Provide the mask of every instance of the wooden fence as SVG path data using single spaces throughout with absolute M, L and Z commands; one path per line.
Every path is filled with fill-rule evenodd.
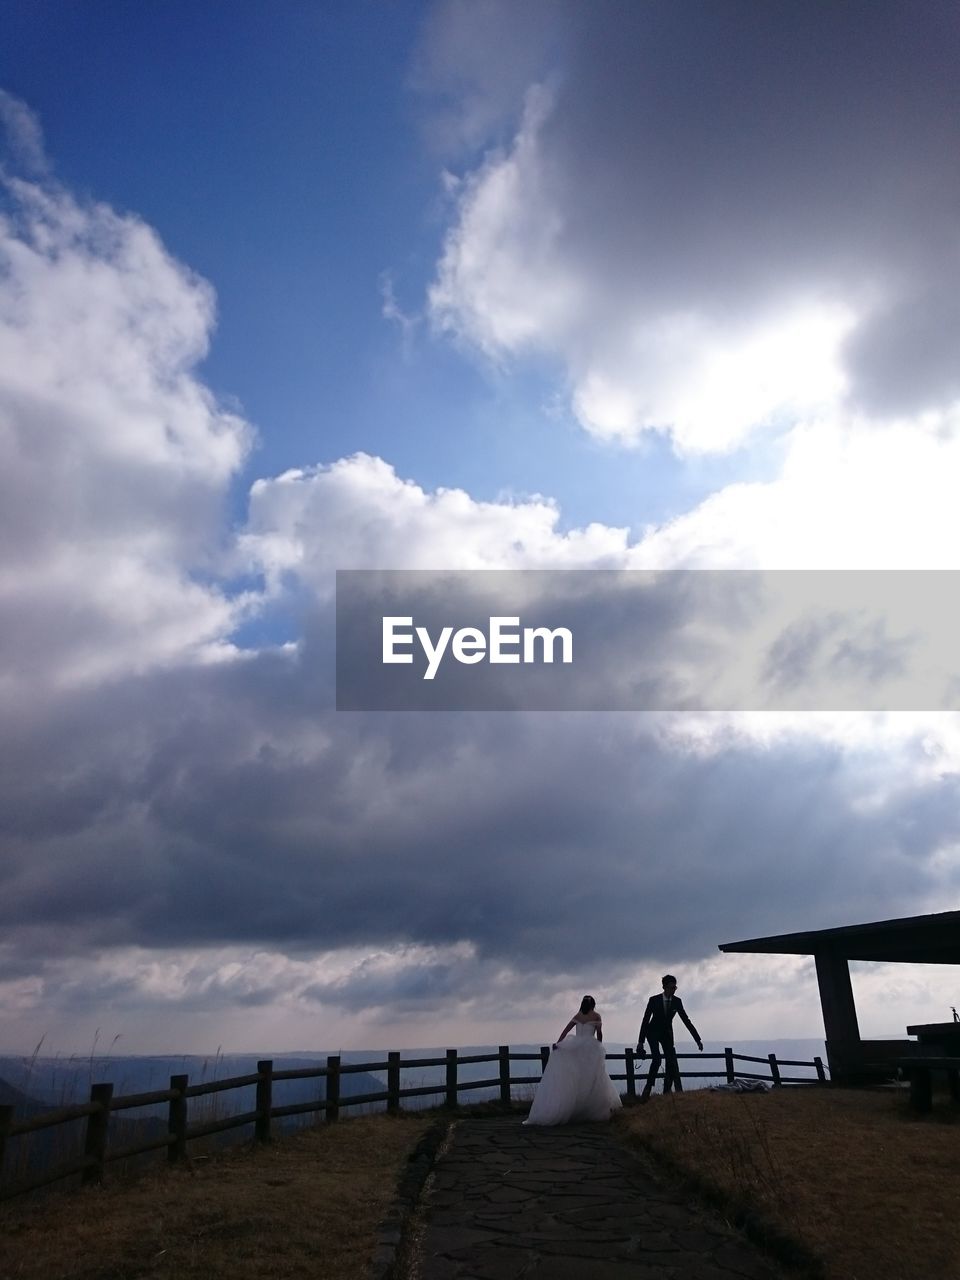
M 498 1088 L 501 1102 L 510 1103 L 512 1086 L 538 1083 L 551 1051 L 546 1045 L 538 1052 L 514 1052 L 502 1045 L 496 1053 L 461 1055 L 457 1049 L 447 1049 L 443 1058 L 404 1059 L 399 1052 L 390 1052 L 385 1061 L 344 1064 L 339 1056 L 328 1056 L 323 1067 L 274 1070 L 272 1060 L 259 1060 L 256 1073 L 191 1086 L 187 1075 L 172 1075 L 168 1089 L 114 1097 L 112 1083 L 92 1084 L 89 1101 L 15 1120 L 12 1105 L 0 1105 L 0 1201 L 76 1175 L 86 1184 L 102 1182 L 106 1164 L 166 1148 L 170 1163 L 187 1161 L 189 1141 L 237 1127 L 252 1124 L 256 1141 L 269 1142 L 272 1120 L 310 1113 L 322 1113 L 327 1123 L 336 1121 L 342 1108 L 385 1102 L 387 1113 L 399 1112 L 402 1099 L 442 1095 L 444 1106 L 455 1108 L 465 1091 Z M 27 1179 L 4 1181 L 4 1158 L 10 1139 L 86 1119 L 82 1156 Z M 825 1068 L 819 1056 L 811 1061 L 778 1060 L 773 1052 L 765 1058 L 736 1054 L 729 1046 L 721 1053 L 677 1054 L 679 1061 L 722 1059 L 724 1071 L 681 1071 L 682 1078 L 764 1079 L 775 1086 L 826 1082 Z M 109 1144 L 111 1113 L 167 1103 L 167 1134 L 118 1148 Z M 188 1108 L 190 1099 L 256 1085 L 255 1110 L 190 1125 Z M 273 1083 L 314 1078 L 325 1080 L 325 1097 L 288 1105 L 273 1106 Z M 610 1072 L 612 1080 L 625 1082 L 625 1097 L 636 1098 L 638 1077 L 643 1080 L 647 1072 L 629 1047 L 623 1053 L 607 1053 L 607 1062 L 623 1062 L 624 1072 Z M 386 1090 L 341 1096 L 341 1081 L 344 1074 L 386 1071 Z M 444 1083 L 401 1088 L 401 1072 L 445 1067 Z M 497 1063 L 496 1075 L 476 1080 L 460 1080 L 460 1065 Z M 541 1070 L 536 1074 L 512 1075 L 511 1062 L 537 1062 Z M 782 1068 L 803 1067 L 816 1070 L 816 1078 L 784 1075 Z M 736 1062 L 765 1065 L 766 1073 L 736 1070 Z

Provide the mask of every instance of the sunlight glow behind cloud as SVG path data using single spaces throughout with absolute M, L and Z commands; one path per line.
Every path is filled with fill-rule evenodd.
M 703 1033 L 818 1031 L 815 980 L 801 962 L 718 959 L 722 939 L 953 906 L 960 891 L 957 717 L 343 715 L 333 711 L 333 575 L 337 568 L 957 568 L 958 418 L 955 82 L 957 26 L 952 6 L 842 6 L 764 5 L 740 25 L 729 6 L 679 6 L 489 1 L 429 6 L 414 69 L 377 63 L 344 10 L 323 37 L 353 50 L 344 68 L 314 44 L 295 68 L 288 57 L 298 9 L 277 13 L 267 57 L 237 13 L 236 65 L 161 64 L 139 7 L 121 33 L 36 29 L 32 73 L 51 136 L 73 165 L 70 185 L 53 179 L 33 105 L 0 96 L 11 145 L 0 207 L 0 943 L 0 1005 L 10 1048 L 52 1029 L 82 1045 L 89 1025 L 155 1048 L 363 1045 L 544 1036 L 582 990 L 596 989 L 621 1034 L 631 1035 L 652 974 L 680 967 Z M 858 980 L 869 1022 L 938 997 L 932 981 L 900 984 L 880 971 Z M 220 92 L 243 65 L 253 90 L 242 111 Z M 257 405 L 255 429 L 214 387 Z M 131 75 L 87 71 L 102 50 Z M 593 478 L 618 472 L 618 500 Z

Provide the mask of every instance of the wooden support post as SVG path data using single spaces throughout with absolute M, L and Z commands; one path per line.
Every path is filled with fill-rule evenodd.
M 625 1051 L 626 1095 L 631 1099 L 636 1097 L 635 1051 L 633 1048 L 627 1047 Z
M 733 1051 L 732 1047 L 724 1047 L 726 1078 L 728 1083 L 733 1083 L 735 1078 L 733 1055 Z
M 541 1068 L 541 1073 L 545 1072 L 549 1059 L 551 1050 L 549 1046 L 541 1046 L 540 1050 Z
M 400 1110 L 400 1082 L 401 1078 L 400 1061 L 400 1052 L 391 1050 L 388 1054 L 388 1077 L 387 1084 L 388 1092 L 387 1111 L 391 1114 L 397 1114 Z
M 188 1084 L 188 1074 L 179 1074 L 170 1076 L 170 1091 L 176 1091 L 177 1096 L 170 1100 L 168 1108 L 168 1133 L 173 1140 L 168 1146 L 168 1162 L 173 1163 L 185 1162 L 187 1158 L 186 1132 L 187 1128 L 187 1101 L 185 1094 Z
M 862 1064 L 862 1050 L 857 1016 L 847 957 L 831 947 L 824 947 L 814 953 L 824 1024 L 827 1055 L 833 1082 L 854 1083 Z
M 325 1119 L 327 1123 L 333 1123 L 337 1121 L 339 1116 L 340 1088 L 340 1069 L 341 1061 L 339 1055 L 327 1056 L 326 1075 L 326 1098 Z
M 455 1109 L 458 1105 L 458 1050 L 449 1048 L 446 1052 L 446 1091 L 445 1100 L 447 1108 Z
M 0 1180 L 2 1180 L 6 1146 L 13 1119 L 14 1108 L 12 1104 L 2 1104 L 0 1108 Z
M 771 1052 L 768 1056 L 769 1060 L 773 1085 L 775 1087 L 781 1087 L 781 1077 L 778 1063 L 777 1062 L 775 1052 Z
M 259 1077 L 256 1088 L 256 1106 L 257 1118 L 255 1124 L 255 1138 L 258 1142 L 266 1143 L 271 1140 L 272 1082 L 273 1064 L 272 1060 L 261 1060 L 256 1064 Z
M 960 1102 L 960 1072 L 956 1069 L 948 1069 L 947 1074 L 948 1085 L 951 1098 L 954 1102 Z
M 510 1080 L 509 1046 L 501 1045 L 499 1049 L 499 1066 L 500 1100 L 502 1104 L 509 1105 L 511 1099 Z
M 821 1057 L 816 1056 L 813 1061 L 817 1072 L 818 1080 L 822 1083 L 826 1083 L 826 1075 L 824 1065 Z
M 109 1105 L 113 1092 L 113 1082 L 92 1084 L 90 1095 L 90 1104 L 98 1104 L 98 1109 L 87 1116 L 84 1149 L 84 1158 L 93 1161 L 82 1170 L 82 1183 L 85 1185 L 101 1183 L 103 1179 L 109 1120 Z
M 929 1112 L 932 1108 L 932 1073 L 928 1067 L 909 1067 L 910 1091 L 910 1099 L 912 1107 L 919 1112 Z

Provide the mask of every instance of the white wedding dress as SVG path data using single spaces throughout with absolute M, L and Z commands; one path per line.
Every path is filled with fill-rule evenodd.
M 580 1121 L 605 1121 L 622 1106 L 618 1090 L 606 1071 L 604 1046 L 596 1037 L 597 1021 L 576 1021 L 576 1036 L 566 1036 L 551 1053 L 525 1124 L 534 1125 L 556 1125 Z

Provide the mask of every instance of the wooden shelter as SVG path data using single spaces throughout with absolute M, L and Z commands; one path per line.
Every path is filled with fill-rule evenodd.
M 832 1079 L 851 1083 L 875 1073 L 877 1066 L 920 1050 L 914 1040 L 861 1040 L 849 969 L 849 960 L 946 964 L 960 964 L 960 911 L 944 912 L 826 929 L 810 930 L 720 944 L 720 952 L 812 955 L 815 959 L 824 1023 L 827 1053 Z

